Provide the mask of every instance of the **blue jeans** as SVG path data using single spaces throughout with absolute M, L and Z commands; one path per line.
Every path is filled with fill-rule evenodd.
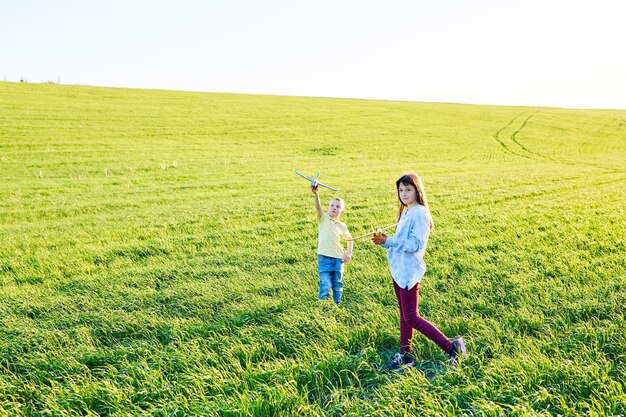
M 319 298 L 320 300 L 329 298 L 331 287 L 333 294 L 333 301 L 337 303 L 341 302 L 343 290 L 343 283 L 342 279 L 343 269 L 343 263 L 341 259 L 329 257 L 318 254 L 318 271 L 320 279 L 319 280 Z

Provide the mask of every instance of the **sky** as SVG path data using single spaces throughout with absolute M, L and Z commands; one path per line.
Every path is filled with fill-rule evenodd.
M 626 1 L 622 0 L 378 0 L 203 0 L 91 0 L 0 0 L 0 81 L 58 82 L 62 84 L 275 95 L 354 98 L 431 102 L 584 108 L 626 109 Z

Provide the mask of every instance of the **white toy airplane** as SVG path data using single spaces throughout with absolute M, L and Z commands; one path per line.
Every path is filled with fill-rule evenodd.
M 315 178 L 312 178 L 301 173 L 294 169 L 293 171 L 298 175 L 306 179 L 311 182 L 311 187 L 321 186 L 329 189 L 335 191 L 339 191 L 339 189 L 334 188 L 319 182 L 318 180 L 320 173 L 318 172 Z

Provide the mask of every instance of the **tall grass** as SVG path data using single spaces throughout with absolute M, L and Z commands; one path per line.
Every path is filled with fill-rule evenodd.
M 0 88 L 0 415 L 402 416 L 407 415 L 455 416 L 624 415 L 626 407 L 626 270 L 625 259 L 626 111 L 504 107 L 193 93 L 5 83 Z M 429 267 L 421 288 L 420 312 L 449 336 L 464 335 L 471 357 L 456 369 L 447 368 L 439 348 L 417 334 L 414 339 L 415 368 L 396 375 L 382 370 L 397 347 L 398 317 L 384 252 L 365 240 L 356 242 L 353 260 L 346 268 L 344 304 L 317 302 L 316 235 L 312 195 L 306 182 L 291 173 L 294 167 L 309 173 L 322 172 L 321 180 L 339 187 L 348 207 L 343 219 L 355 235 L 393 222 L 396 211 L 394 180 L 405 171 L 418 171 L 425 183 L 435 223 L 426 259 Z M 323 205 L 334 194 L 321 191 Z

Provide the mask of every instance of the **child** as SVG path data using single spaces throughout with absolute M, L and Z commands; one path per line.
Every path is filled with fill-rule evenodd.
M 426 269 L 426 265 L 423 258 L 425 253 L 429 233 L 434 227 L 422 181 L 415 173 L 409 173 L 396 181 L 397 192 L 400 203 L 398 224 L 395 236 L 391 237 L 383 233 L 379 236 L 374 235 L 371 240 L 376 244 L 386 249 L 400 314 L 400 349 L 388 366 L 392 371 L 414 364 L 414 359 L 411 353 L 411 341 L 414 329 L 419 331 L 438 345 L 450 358 L 449 364 L 453 366 L 457 364 L 460 355 L 467 356 L 463 338 L 450 340 L 432 324 L 420 316 L 418 311 L 419 291 L 419 284 Z
M 346 207 L 342 199 L 336 197 L 331 200 L 328 209 L 328 213 L 324 213 L 321 206 L 319 195 L 319 187 L 315 185 L 312 189 L 318 225 L 318 249 L 319 297 L 320 300 L 329 298 L 330 290 L 332 287 L 333 297 L 333 301 L 338 305 L 341 301 L 343 290 L 343 283 L 342 279 L 343 269 L 343 264 L 349 262 L 351 258 L 353 247 L 353 242 L 348 240 L 347 245 L 347 249 L 345 252 L 340 242 L 340 237 L 347 239 L 351 239 L 351 236 L 346 225 L 338 220 Z

